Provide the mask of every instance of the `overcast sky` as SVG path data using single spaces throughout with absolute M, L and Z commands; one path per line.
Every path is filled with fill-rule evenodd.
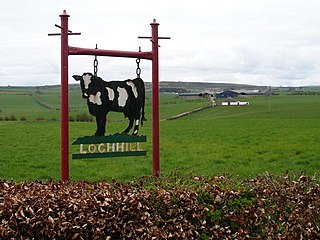
M 159 36 L 170 36 L 172 40 L 160 40 L 160 81 L 188 81 L 238 83 L 279 86 L 320 85 L 320 0 L 210 0 L 186 1 L 161 0 L 157 1 L 143 0 L 32 0 L 25 1 L 17 0 L 1 0 L 0 15 L 0 86 L 15 85 L 45 85 L 60 84 L 60 36 L 48 37 L 48 33 L 61 32 L 53 24 L 60 24 L 59 16 L 65 8 L 69 15 L 69 28 L 74 32 L 81 32 L 81 36 L 69 36 L 69 46 L 94 48 L 96 43 L 102 49 L 137 51 L 140 45 L 143 51 L 151 51 L 151 41 L 137 38 L 139 36 L 151 36 L 150 24 L 155 17 L 159 24 Z M 106 80 L 134 78 L 136 65 L 134 59 L 99 57 L 99 75 Z M 69 76 L 93 70 L 93 56 L 69 56 Z M 142 76 L 146 81 L 151 81 L 151 61 L 141 60 Z M 69 83 L 76 83 L 73 79 L 69 78 Z

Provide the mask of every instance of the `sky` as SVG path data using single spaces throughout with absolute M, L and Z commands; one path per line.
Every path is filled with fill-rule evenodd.
M 82 34 L 78 36 L 69 36 L 69 46 L 92 48 L 97 44 L 100 49 L 136 51 L 141 47 L 142 51 L 151 51 L 151 42 L 147 39 L 138 39 L 138 36 L 151 36 L 151 23 L 155 18 L 159 25 L 159 36 L 172 38 L 168 40 L 159 40 L 160 74 L 160 81 L 212 82 L 223 83 L 238 83 L 269 86 L 293 86 L 320 85 L 320 0 L 201 0 L 195 1 L 187 0 L 183 1 L 165 0 L 158 1 L 142 0 L 30 0 L 26 1 L 16 0 L 1 0 L 0 15 L 0 86 L 39 86 L 60 84 L 60 36 L 48 36 L 48 33 L 57 33 L 61 31 L 53 25 L 60 24 L 59 16 L 65 9 L 69 15 L 69 29 Z M 99 56 L 99 76 L 106 80 L 118 80 L 136 77 L 136 59 L 105 57 Z M 76 83 L 71 76 L 85 72 L 93 72 L 93 56 L 69 56 L 69 83 Z M 151 60 L 141 60 L 140 66 L 142 70 L 141 76 L 146 82 L 151 82 Z

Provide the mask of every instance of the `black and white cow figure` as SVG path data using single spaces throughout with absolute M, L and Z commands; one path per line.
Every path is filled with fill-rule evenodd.
M 134 124 L 133 135 L 138 135 L 139 123 L 143 126 L 143 121 L 146 120 L 144 115 L 145 99 L 145 87 L 142 78 L 130 79 L 123 81 L 105 81 L 91 73 L 83 73 L 83 75 L 74 75 L 73 78 L 80 82 L 83 98 L 87 99 L 87 103 L 90 114 L 96 117 L 97 130 L 94 135 L 97 136 L 103 136 L 106 131 L 106 116 L 109 111 L 119 112 L 123 112 L 124 116 L 129 119 L 129 125 L 123 132 L 128 134 Z

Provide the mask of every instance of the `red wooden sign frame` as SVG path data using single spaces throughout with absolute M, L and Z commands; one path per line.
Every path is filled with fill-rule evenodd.
M 158 29 L 159 23 L 154 19 L 151 24 L 151 37 L 138 37 L 141 38 L 147 38 L 151 40 L 152 44 L 152 52 L 141 52 L 125 51 L 113 50 L 93 49 L 74 47 L 69 46 L 68 41 L 68 35 L 79 35 L 82 33 L 74 33 L 68 29 L 68 19 L 71 15 L 68 15 L 65 9 L 60 16 L 61 22 L 61 26 L 55 25 L 61 29 L 61 33 L 47 34 L 50 36 L 61 35 L 61 180 L 65 181 L 69 179 L 69 133 L 68 112 L 69 108 L 68 103 L 68 55 L 91 55 L 115 57 L 136 58 L 146 59 L 152 61 L 152 133 L 153 169 L 152 174 L 158 177 L 160 174 L 160 159 L 159 136 L 159 62 L 158 47 L 159 49 L 158 40 L 161 39 L 170 39 L 170 37 L 158 37 Z

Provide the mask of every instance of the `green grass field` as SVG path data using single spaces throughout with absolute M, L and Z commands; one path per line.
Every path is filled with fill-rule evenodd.
M 320 132 L 319 128 L 320 112 L 320 95 L 289 95 L 283 94 L 270 97 L 258 97 L 245 99 L 250 102 L 250 106 L 244 107 L 214 107 L 187 116 L 177 120 L 163 121 L 167 117 L 208 104 L 207 100 L 197 100 L 191 101 L 177 98 L 172 94 L 161 95 L 160 113 L 161 117 L 160 127 L 161 175 L 177 174 L 218 175 L 226 174 L 235 177 L 246 178 L 267 172 L 275 174 L 282 174 L 288 171 L 292 173 L 303 172 L 309 175 L 319 174 L 320 165 Z M 14 114 L 18 121 L 0 121 L 0 179 L 13 179 L 19 181 L 38 179 L 47 180 L 51 177 L 58 180 L 60 176 L 60 139 L 59 104 L 59 92 L 54 89 L 42 89 L 35 94 L 33 89 L 27 89 L 22 88 L 9 91 L 0 91 L 0 118 Z M 146 135 L 148 140 L 145 146 L 148 152 L 147 156 L 139 157 L 134 157 L 79 160 L 70 160 L 70 180 L 84 179 L 91 180 L 98 180 L 114 178 L 124 180 L 151 174 L 152 165 L 151 124 L 151 98 L 149 93 L 146 105 L 146 115 L 148 120 L 139 132 Z M 95 130 L 95 122 L 70 122 L 70 143 L 79 136 L 92 135 Z M 85 100 L 81 99 L 80 90 L 70 89 L 70 116 L 75 115 L 79 112 L 87 112 Z M 120 132 L 128 125 L 122 114 L 110 113 L 107 128 L 108 133 Z M 78 150 L 78 146 L 70 146 L 70 155 Z M 50 108 L 39 105 L 39 100 Z M 27 121 L 19 120 L 23 116 Z

